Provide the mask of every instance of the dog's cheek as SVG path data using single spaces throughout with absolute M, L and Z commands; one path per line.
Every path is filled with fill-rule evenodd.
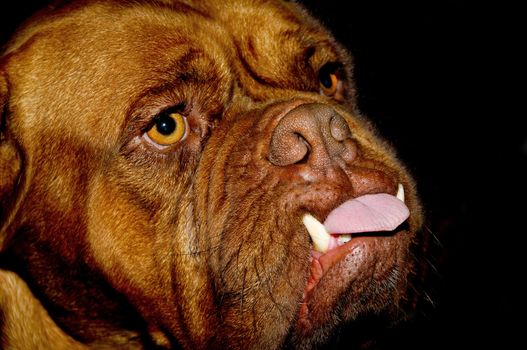
M 167 299 L 165 293 L 169 293 L 171 289 L 167 284 L 170 274 L 170 265 L 160 263 L 157 259 L 156 254 L 168 254 L 170 244 L 160 244 L 157 240 L 161 238 L 155 235 L 155 230 L 151 225 L 148 213 L 134 206 L 125 192 L 121 192 L 114 184 L 101 176 L 96 178 L 92 183 L 89 190 L 90 194 L 87 206 L 87 260 L 91 259 L 102 273 L 104 278 L 117 290 L 125 295 L 141 312 L 146 319 L 153 319 L 160 309 L 167 306 L 157 304 Z
M 8 118 L 8 99 L 9 95 L 7 81 L 2 72 L 0 70 L 0 252 L 5 246 L 8 240 L 8 236 L 9 216 L 16 211 L 16 202 L 22 199 L 21 181 L 23 158 L 22 153 L 14 139 L 9 135 L 7 122 Z
M 4 248 L 8 240 L 9 215 L 16 210 L 14 210 L 16 206 L 17 198 L 20 198 L 20 187 L 18 181 L 20 178 L 22 167 L 22 158 L 15 145 L 11 141 L 2 142 L 0 139 L 0 224 L 0 251 Z
M 155 175 L 147 176 L 148 169 L 135 169 L 135 173 L 122 163 L 113 168 L 108 169 L 93 180 L 90 189 L 87 241 L 92 258 L 112 286 L 127 297 L 145 319 L 151 330 L 163 329 L 177 335 L 178 340 L 189 347 L 207 342 L 218 325 L 210 291 L 208 271 L 204 259 L 203 249 L 197 246 L 189 188 L 190 177 L 176 171 L 156 171 L 158 181 L 152 181 Z M 190 313 L 184 310 L 195 310 Z

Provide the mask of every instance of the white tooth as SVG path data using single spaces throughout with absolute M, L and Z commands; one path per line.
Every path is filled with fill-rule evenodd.
M 329 248 L 330 238 L 331 238 L 322 223 L 321 223 L 315 218 L 311 214 L 306 214 L 303 218 L 303 222 L 313 242 L 313 249 L 321 253 L 327 252 Z
M 341 245 L 342 245 L 350 241 L 352 238 L 350 234 L 343 234 L 338 236 L 338 244 Z
M 405 202 L 405 197 L 404 188 L 402 184 L 400 182 L 398 186 L 398 191 L 396 197 L 403 202 Z

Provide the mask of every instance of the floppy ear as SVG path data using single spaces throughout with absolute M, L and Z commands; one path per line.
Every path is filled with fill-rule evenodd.
M 4 73 L 0 69 L 0 253 L 7 243 L 8 236 L 10 236 L 9 227 L 16 211 L 18 192 L 18 188 L 22 165 L 21 153 L 18 148 L 15 141 L 10 137 L 9 130 L 9 120 L 8 105 L 9 95 L 8 82 Z

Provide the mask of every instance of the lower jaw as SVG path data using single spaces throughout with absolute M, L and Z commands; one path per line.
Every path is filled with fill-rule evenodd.
M 324 254 L 323 254 L 311 249 L 311 255 L 310 276 L 304 290 L 303 297 L 301 304 L 297 326 L 302 333 L 313 329 L 312 313 L 309 307 L 309 302 L 311 301 L 314 290 L 326 274 L 327 271 L 337 264 L 347 255 L 351 253 L 354 249 L 355 244 L 349 242 Z
M 353 291 L 350 292 L 350 297 L 360 299 L 362 288 L 366 287 L 376 273 L 375 268 L 379 259 L 388 254 L 394 255 L 389 248 L 384 245 L 392 243 L 393 236 L 360 236 L 324 254 L 311 250 L 311 273 L 304 292 L 297 321 L 297 330 L 302 334 L 306 335 L 314 333 L 320 327 L 327 328 L 331 319 L 337 318 L 341 319 L 344 315 L 335 315 L 334 311 L 339 305 L 345 307 L 341 299 L 345 292 L 353 287 Z M 389 266 L 395 262 L 386 262 Z M 355 315 L 346 315 L 352 318 Z

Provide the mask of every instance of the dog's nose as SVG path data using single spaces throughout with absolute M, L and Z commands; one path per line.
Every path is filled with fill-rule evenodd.
M 301 105 L 288 112 L 279 122 L 272 134 L 269 150 L 269 160 L 273 165 L 282 166 L 303 163 L 308 163 L 313 166 L 327 166 L 338 158 L 348 162 L 354 158 L 355 148 L 351 140 L 351 132 L 345 119 L 329 106 L 315 103 Z

